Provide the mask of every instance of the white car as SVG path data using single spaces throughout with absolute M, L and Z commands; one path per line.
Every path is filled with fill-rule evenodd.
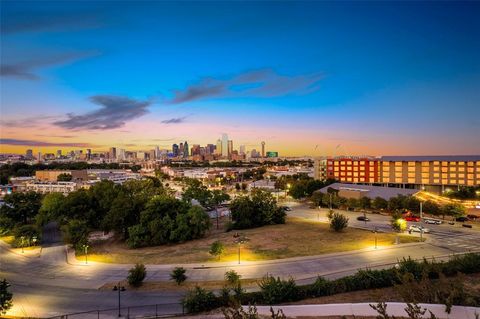
M 408 228 L 409 232 L 418 232 L 429 233 L 430 231 L 429 229 L 422 226 L 412 225 Z
M 433 224 L 438 225 L 442 224 L 442 221 L 434 219 L 425 219 L 424 222 L 426 224 Z

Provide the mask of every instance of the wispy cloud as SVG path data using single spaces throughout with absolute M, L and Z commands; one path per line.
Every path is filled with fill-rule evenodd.
M 11 127 L 16 127 L 20 128 L 31 127 L 42 126 L 40 125 L 48 124 L 49 121 L 54 119 L 57 117 L 51 116 L 45 116 L 39 115 L 37 116 L 31 116 L 19 119 L 20 118 L 2 119 L 0 121 L 0 126 Z
M 315 91 L 319 89 L 319 83 L 324 76 L 318 73 L 303 75 L 281 75 L 270 69 L 262 69 L 241 73 L 233 76 L 221 78 L 206 77 L 191 85 L 182 90 L 177 90 L 173 92 L 173 97 L 169 103 L 176 104 L 206 99 L 236 97 L 274 97 L 295 94 L 306 94 Z
M 166 124 L 179 124 L 185 122 L 185 120 L 187 117 L 188 116 L 185 116 L 181 117 L 173 118 L 161 121 L 161 123 Z
M 43 32 L 48 31 L 65 32 L 73 30 L 98 27 L 100 19 L 97 13 L 93 12 L 60 12 L 48 10 L 49 11 L 27 11 L 23 10 L 22 12 L 9 12 L 2 15 L 0 32 L 5 35 L 23 32 Z
M 50 135 L 42 134 L 37 134 L 34 136 L 43 137 L 48 137 L 63 138 L 68 139 L 73 138 L 76 136 L 68 135 L 54 135 L 48 134 Z
M 11 139 L 0 139 L 0 144 L 3 145 L 14 145 L 25 146 L 48 147 L 98 147 L 95 145 L 93 145 L 89 143 L 63 143 L 49 142 L 33 140 Z
M 15 77 L 21 79 L 32 80 L 36 80 L 40 77 L 33 72 L 39 68 L 63 64 L 70 63 L 75 61 L 81 59 L 93 56 L 99 54 L 96 52 L 77 52 L 75 53 L 69 53 L 57 55 L 48 56 L 44 57 L 38 57 L 18 62 L 2 63 L 0 66 L 0 76 L 11 77 Z
M 148 113 L 148 107 L 152 104 L 152 100 L 142 101 L 121 96 L 103 95 L 98 95 L 90 98 L 91 102 L 101 106 L 101 109 L 82 115 L 76 115 L 71 113 L 67 114 L 68 119 L 54 122 L 53 124 L 63 128 L 75 130 L 83 130 L 87 129 L 92 130 L 105 130 L 118 128 L 124 126 L 126 122 L 140 117 Z

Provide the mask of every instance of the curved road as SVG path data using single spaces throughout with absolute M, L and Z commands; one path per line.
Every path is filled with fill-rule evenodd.
M 114 308 L 117 304 L 117 293 L 97 290 L 105 283 L 118 281 L 125 279 L 132 265 L 106 264 L 90 262 L 86 265 L 67 255 L 64 245 L 53 245 L 43 248 L 40 255 L 29 255 L 10 250 L 6 244 L 0 241 L 0 277 L 5 277 L 11 282 L 14 295 L 14 307 L 9 314 L 28 316 L 47 317 L 66 313 L 98 309 Z M 192 264 L 185 265 L 189 279 L 197 281 L 214 280 L 222 280 L 226 270 L 234 269 L 245 278 L 259 278 L 268 273 L 276 276 L 287 277 L 291 276 L 301 283 L 311 282 L 319 275 L 334 278 L 355 272 L 359 268 L 379 268 L 389 266 L 396 263 L 398 259 L 409 256 L 416 259 L 426 257 L 447 258 L 452 254 L 480 249 L 480 232 L 447 225 L 431 226 L 432 233 L 424 236 L 429 240 L 425 243 L 401 245 L 388 248 L 368 249 L 360 251 L 260 262 L 224 263 Z M 158 303 L 167 304 L 179 302 L 182 292 L 137 292 L 128 290 L 122 294 L 122 305 L 154 304 Z M 147 280 L 158 281 L 167 281 L 172 268 L 180 265 L 147 265 Z M 325 211 L 319 212 L 297 204 L 291 204 L 293 209 L 290 214 L 298 217 L 321 220 Z M 388 217 L 373 214 L 371 223 L 366 227 L 379 226 L 388 224 Z M 355 219 L 358 213 L 349 213 L 352 226 L 366 226 Z M 177 312 L 181 310 L 180 305 L 167 305 L 162 311 Z

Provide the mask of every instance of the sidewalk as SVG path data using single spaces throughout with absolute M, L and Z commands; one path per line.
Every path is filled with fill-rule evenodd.
M 370 307 L 369 303 L 357 303 L 353 304 L 328 304 L 316 305 L 272 306 L 275 312 L 280 308 L 287 317 L 292 318 L 296 317 L 315 316 L 321 317 L 324 316 L 370 316 L 374 317 L 378 315 L 376 311 Z M 429 310 L 439 319 L 476 319 L 476 314 L 480 315 L 480 307 L 474 307 L 453 306 L 450 314 L 445 312 L 445 305 L 435 304 L 418 304 L 424 309 L 428 309 L 424 317 L 429 319 L 430 315 Z M 405 311 L 406 303 L 388 302 L 386 307 L 388 315 L 398 317 L 409 317 Z M 258 315 L 270 315 L 270 306 L 257 306 Z M 248 310 L 248 306 L 243 306 L 244 310 Z M 376 301 L 371 303 L 376 305 Z

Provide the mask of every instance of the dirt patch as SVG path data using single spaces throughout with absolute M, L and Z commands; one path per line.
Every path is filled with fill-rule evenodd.
M 328 224 L 290 217 L 285 225 L 273 225 L 240 231 L 250 240 L 240 247 L 241 261 L 252 261 L 278 259 L 305 256 L 370 248 L 374 246 L 375 234 L 369 231 L 353 228 L 347 228 L 344 232 L 336 233 L 331 230 Z M 221 261 L 234 261 L 238 259 L 238 251 L 239 247 L 234 241 L 234 232 L 224 232 L 227 219 L 221 219 L 218 231 L 215 222 L 210 233 L 204 238 L 183 243 L 133 249 L 129 249 L 122 240 L 112 238 L 106 241 L 93 243 L 89 253 L 89 259 L 93 261 L 116 263 L 173 264 L 178 263 L 203 263 Z M 377 243 L 379 247 L 391 246 L 395 243 L 396 234 L 390 233 L 377 233 Z M 219 258 L 214 257 L 209 254 L 210 245 L 217 240 L 221 241 L 225 246 L 225 253 Z M 419 239 L 406 235 L 398 235 L 401 243 L 415 242 Z

